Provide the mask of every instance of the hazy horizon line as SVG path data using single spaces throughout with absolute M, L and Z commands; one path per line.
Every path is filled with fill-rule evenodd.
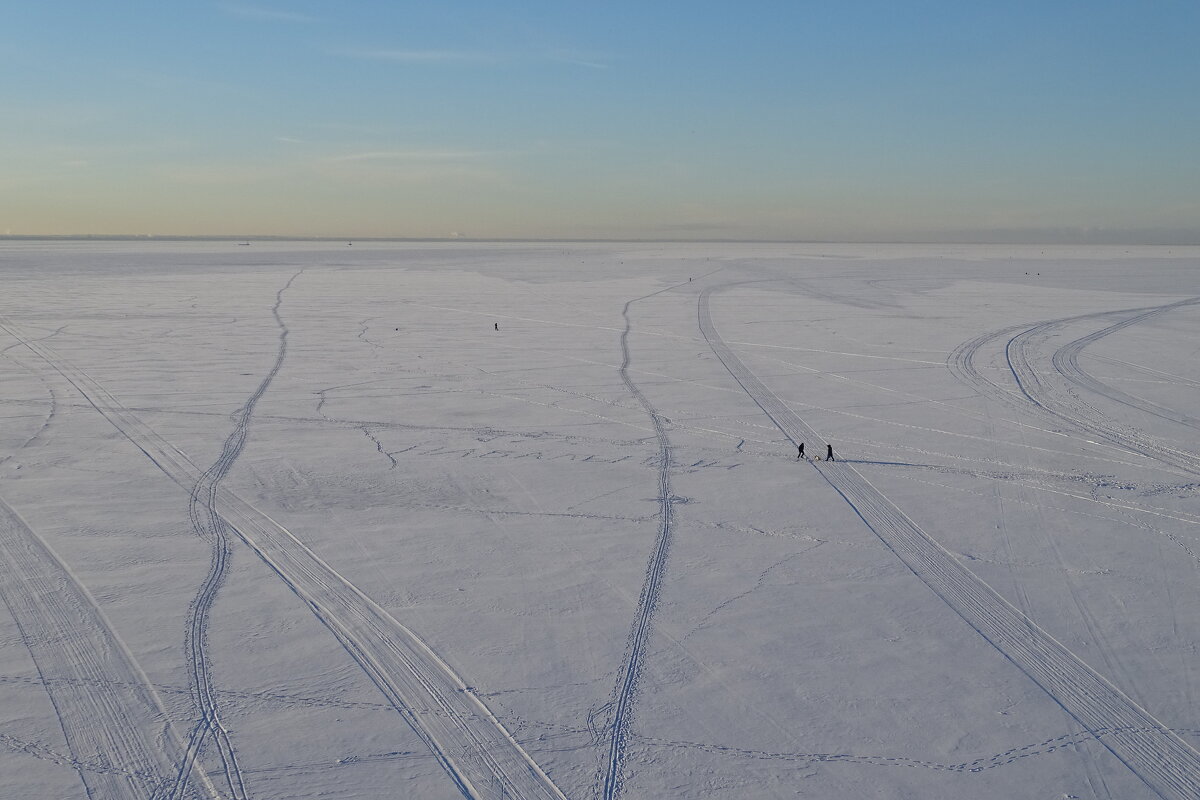
M 993 245 L 1077 245 L 1200 246 L 1200 232 L 1172 229 L 1089 229 L 1007 229 L 988 231 L 931 232 L 895 237 L 826 237 L 804 238 L 770 237 L 588 236 L 571 237 L 503 236 L 423 236 L 377 235 L 366 236 L 327 234 L 306 235 L 292 234 L 113 234 L 82 233 L 64 234 L 0 234 L 0 241 L 278 241 L 445 242 L 483 243 L 492 242 L 677 243 L 846 244 Z

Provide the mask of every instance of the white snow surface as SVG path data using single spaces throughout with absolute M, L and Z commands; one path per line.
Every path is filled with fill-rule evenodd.
M 882 798 L 1192 798 L 1200 796 L 1200 248 L 676 243 L 15 242 L 0 242 L 0 797 L 5 798 Z

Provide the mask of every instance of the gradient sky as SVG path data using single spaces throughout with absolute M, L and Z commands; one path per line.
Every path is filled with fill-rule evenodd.
M 117 234 L 591 238 L 950 239 L 1031 236 L 1042 230 L 1126 232 L 1136 240 L 1200 238 L 1200 1 L 989 2 L 933 1 L 609 2 L 364 2 L 323 0 L 243 2 L 18 2 L 6 3 L 0 37 L 0 234 Z

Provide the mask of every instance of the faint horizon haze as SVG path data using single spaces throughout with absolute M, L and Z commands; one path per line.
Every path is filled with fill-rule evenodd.
M 1200 125 L 1200 3 L 1101 4 L 1058 1 L 998 4 L 849 2 L 836 4 L 789 3 L 598 4 L 459 2 L 410 6 L 366 1 L 335 5 L 313 0 L 149 5 L 69 1 L 55 4 L 20 3 L 9 9 L 0 39 L 0 62 L 11 77 L 2 94 L 7 125 L 0 125 L 0 230 L 7 236 L 121 235 L 533 239 L 659 239 L 1186 244 L 1200 242 L 1200 156 L 1193 140 Z

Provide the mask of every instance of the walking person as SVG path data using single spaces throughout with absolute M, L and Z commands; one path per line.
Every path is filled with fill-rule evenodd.
M 825 460 L 828 461 L 835 461 L 832 445 L 827 443 L 827 454 Z
M 498 322 L 495 322 L 494 325 L 495 330 L 497 331 L 499 330 L 498 326 Z
M 798 451 L 797 460 L 803 459 L 805 456 L 805 446 L 802 441 L 798 446 Z

